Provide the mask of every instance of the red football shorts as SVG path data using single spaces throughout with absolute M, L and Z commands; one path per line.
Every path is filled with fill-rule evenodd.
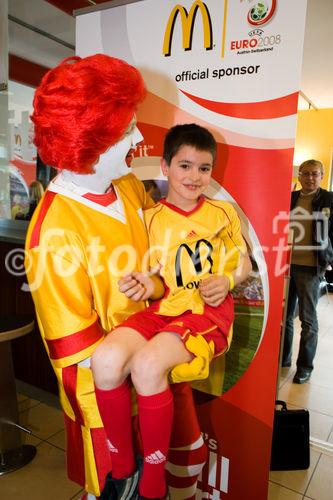
M 167 331 L 179 335 L 183 342 L 185 343 L 189 335 L 195 336 L 199 335 L 203 335 L 208 342 L 212 340 L 215 346 L 215 355 L 217 355 L 225 350 L 228 344 L 227 340 L 234 317 L 234 305 L 232 296 L 229 293 L 226 298 L 220 306 L 214 307 L 204 304 L 204 314 L 194 314 L 190 311 L 186 311 L 182 314 L 178 316 L 167 316 L 156 313 L 156 305 L 152 304 L 144 310 L 136 313 L 131 316 L 117 327 L 129 327 L 139 332 L 145 339 L 149 340 L 159 333 Z

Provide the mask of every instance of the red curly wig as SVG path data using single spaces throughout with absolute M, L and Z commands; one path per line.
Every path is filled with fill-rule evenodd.
M 43 162 L 58 169 L 65 169 L 81 173 L 90 173 L 99 156 L 120 139 L 131 121 L 138 103 L 142 101 L 145 95 L 145 86 L 141 75 L 137 69 L 122 60 L 101 54 L 97 54 L 86 58 L 74 57 L 66 59 L 45 75 L 36 91 L 33 104 L 34 111 L 31 117 L 34 124 L 35 134 L 34 142 Z

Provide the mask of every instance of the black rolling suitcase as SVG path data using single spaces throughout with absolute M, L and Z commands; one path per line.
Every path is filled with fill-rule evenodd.
M 308 469 L 310 464 L 309 424 L 309 412 L 305 409 L 288 409 L 285 401 L 277 400 L 275 405 L 283 407 L 275 410 L 273 432 L 271 458 L 271 470 L 295 470 Z

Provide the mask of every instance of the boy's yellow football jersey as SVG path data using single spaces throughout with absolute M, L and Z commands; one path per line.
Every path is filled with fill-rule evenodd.
M 204 303 L 199 292 L 199 284 L 201 280 L 211 275 L 221 275 L 232 272 L 238 265 L 241 255 L 246 253 L 246 245 L 241 233 L 240 220 L 234 208 L 229 202 L 209 199 L 202 197 L 193 211 L 186 212 L 163 200 L 144 212 L 147 227 L 149 235 L 150 253 L 150 266 L 153 270 L 157 269 L 165 284 L 166 288 L 165 296 L 159 301 L 159 307 L 156 312 L 163 315 L 178 316 L 188 309 L 197 314 L 203 313 Z

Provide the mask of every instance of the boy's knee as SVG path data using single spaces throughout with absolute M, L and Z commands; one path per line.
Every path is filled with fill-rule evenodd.
M 113 387 L 115 387 L 121 383 L 124 376 L 125 363 L 124 354 L 116 347 L 107 346 L 107 348 L 101 344 L 96 349 L 91 358 L 91 367 L 96 385 L 100 387 L 107 385 Z
M 158 384 L 165 374 L 161 365 L 161 360 L 151 351 L 147 349 L 142 349 L 136 353 L 136 354 L 133 358 L 131 365 L 131 375 L 133 383 L 138 390 L 143 386 L 146 387 L 154 385 L 155 383 Z
M 104 370 L 104 369 L 110 362 L 109 350 L 105 348 L 106 347 L 101 344 L 96 348 L 91 357 L 91 368 L 94 374 L 99 372 L 100 371 Z

